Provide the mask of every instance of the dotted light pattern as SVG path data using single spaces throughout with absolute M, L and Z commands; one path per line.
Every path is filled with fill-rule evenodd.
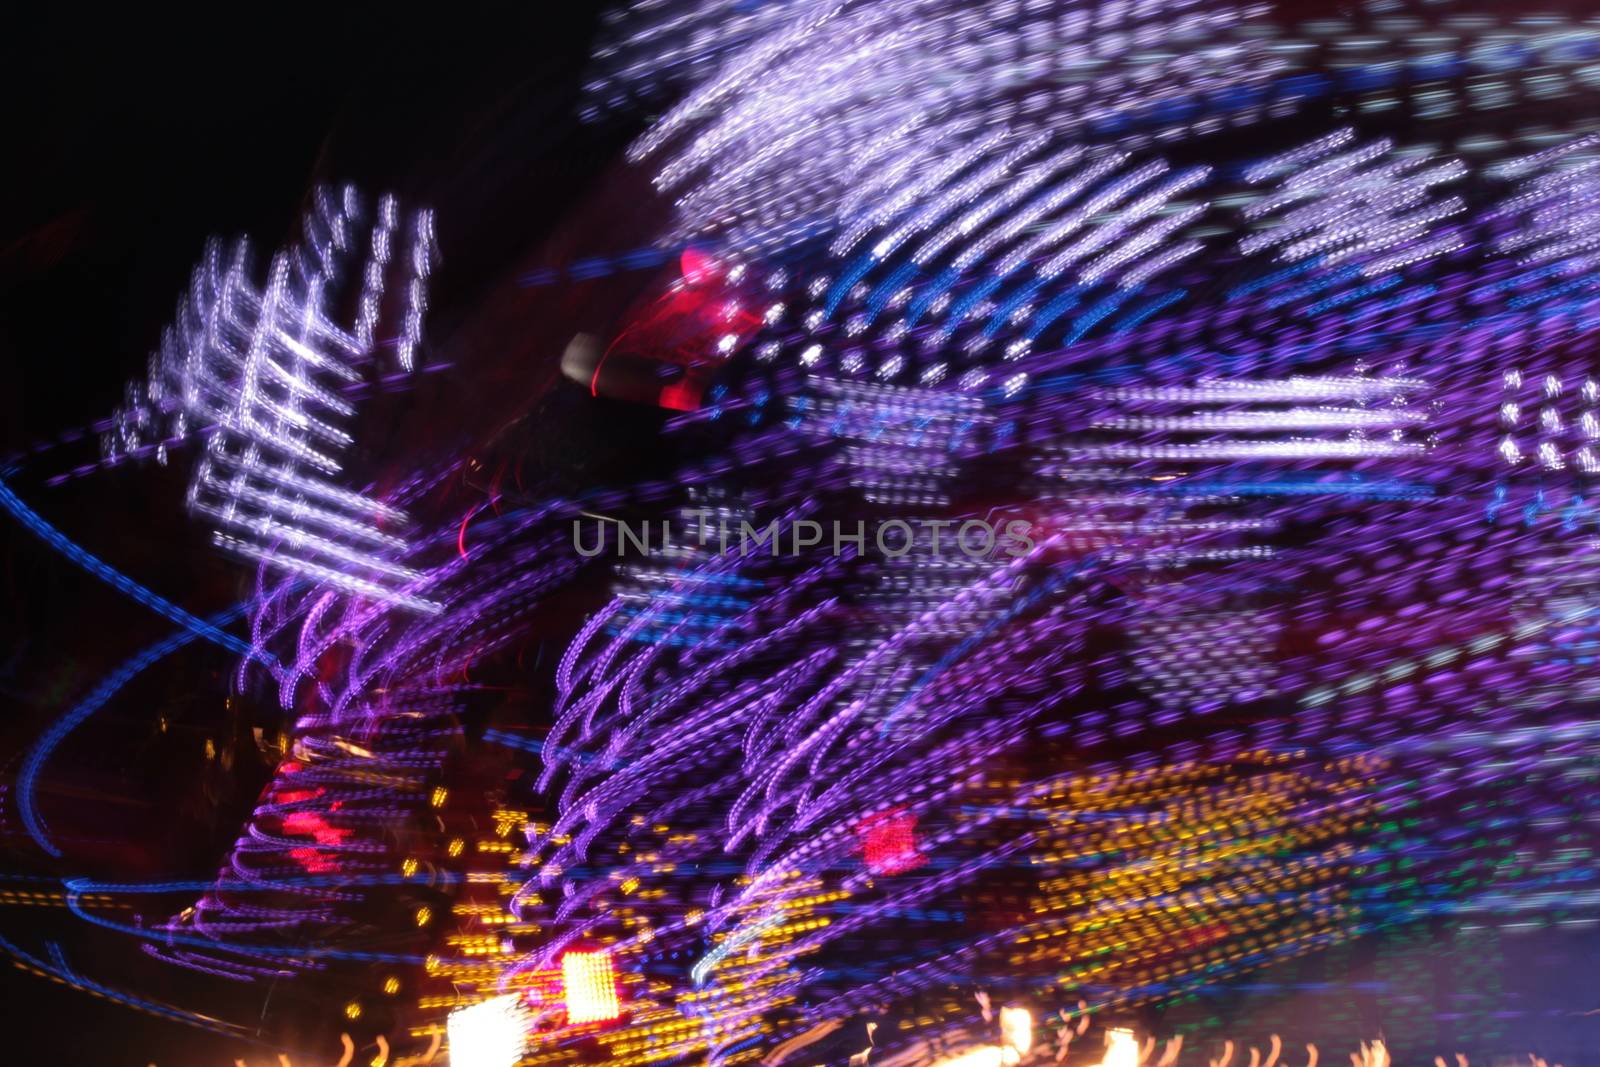
M 143 387 L 130 386 L 128 402 L 103 440 L 110 458 L 141 449 L 154 437 L 158 461 L 166 462 L 168 447 L 198 433 L 205 443 L 187 494 L 190 511 L 214 524 L 216 544 L 232 552 L 360 595 L 430 612 L 439 606 L 412 591 L 422 575 L 396 562 L 407 546 L 401 535 L 407 517 L 394 507 L 341 485 L 339 455 L 353 440 L 343 426 L 356 412 L 339 388 L 359 383 L 377 360 L 379 347 L 393 345 L 400 368 L 411 371 L 420 341 L 427 283 L 435 255 L 432 216 L 425 210 L 404 221 L 392 196 L 380 199 L 372 222 L 363 222 L 364 205 L 354 187 L 317 190 L 299 242 L 274 254 L 261 285 L 254 283 L 248 243 L 211 241 L 173 324 L 164 334 Z M 400 335 L 392 340 L 376 335 L 389 321 L 382 316 L 392 290 L 400 290 Z M 355 320 L 349 327 L 338 324 L 336 307 L 354 292 Z
M 1506 609 L 1509 576 L 1560 516 L 1554 502 L 1531 504 L 1537 528 L 1506 523 L 1521 504 L 1493 504 L 1499 357 L 1592 326 L 1580 303 L 1593 272 L 1552 293 L 1503 240 L 1519 207 L 1496 206 L 1518 174 L 1492 174 L 1465 158 L 1340 129 L 1241 168 L 1176 167 L 1137 142 L 1075 143 L 1050 125 L 948 124 L 873 127 L 917 159 L 900 172 L 867 133 L 848 132 L 877 170 L 845 191 L 808 186 L 786 153 L 828 144 L 806 121 L 835 102 L 795 98 L 786 129 L 742 135 L 783 86 L 755 83 L 841 16 L 821 10 L 769 54 L 750 45 L 640 147 L 671 152 L 662 179 L 683 192 L 685 232 L 716 230 L 747 255 L 772 238 L 807 251 L 769 274 L 767 327 L 749 346 L 756 370 L 674 425 L 724 430 L 744 468 L 788 472 L 736 478 L 741 515 L 817 512 L 837 496 L 962 518 L 998 498 L 1025 509 L 1043 542 L 1025 566 L 949 570 L 920 555 L 892 582 L 901 610 L 864 641 L 826 597 L 867 587 L 889 561 L 816 567 L 816 596 L 793 591 L 775 564 L 708 555 L 677 569 L 686 592 L 711 579 L 754 581 L 733 613 L 601 614 L 567 655 L 557 730 L 564 748 L 600 759 L 548 758 L 547 783 L 562 790 L 539 895 L 596 866 L 616 880 L 581 877 L 548 918 L 649 968 L 698 943 L 685 985 L 726 998 L 700 1032 L 715 1062 L 746 1059 L 797 987 L 809 993 L 802 1027 L 984 974 L 1018 977 L 1076 960 L 1057 995 L 1138 1004 L 1428 914 L 1481 914 L 1495 894 L 1487 853 L 1454 852 L 1448 903 L 1413 890 L 1435 834 L 1452 835 L 1439 799 L 1505 788 L 1577 825 L 1590 801 L 1561 794 L 1578 755 L 1535 755 L 1536 738 L 1569 737 L 1526 703 L 1558 607 Z M 1035 755 L 1055 703 L 1097 694 L 1058 729 L 1095 768 L 1080 781 L 1093 794 L 1146 776 L 1177 806 L 1152 839 L 1127 833 L 1129 864 L 1181 896 L 1185 869 L 1239 894 L 1192 901 L 1194 925 L 1175 932 L 1162 890 L 1066 871 L 1043 887 L 1038 865 L 1047 832 L 1024 817 L 1039 784 L 977 771 Z M 929 863 L 894 875 L 869 870 L 849 828 L 885 809 L 913 812 Z M 790 947 L 767 936 L 780 916 L 769 894 L 813 895 L 834 885 L 850 893 Z M 941 947 L 924 958 L 887 949 L 878 970 L 829 948 L 871 928 L 890 946 L 910 926 Z M 1433 771 L 1515 723 L 1500 739 L 1512 762 L 1447 788 Z M 1044 648 L 1084 649 L 1098 626 L 1143 634 L 1132 647 L 1051 662 Z M 676 907 L 618 912 L 619 900 L 672 884 Z M 1583 892 L 1525 899 L 1564 918 L 1583 914 Z M 1323 92 L 1364 94 L 1370 66 L 1330 79 Z M 803 460 L 768 434 L 779 425 L 809 437 Z M 1172 871 L 1154 859 L 1169 828 L 1176 843 Z M 1426 113 L 1436 103 L 1408 85 L 1405 107 Z M 782 211 L 822 231 L 808 245 Z M 779 773 L 803 762 L 817 786 Z M 1470 801 L 1451 817 L 1493 820 Z M 1008 691 L 997 671 L 1028 672 Z
M 614 1020 L 622 1013 L 611 956 L 607 951 L 584 952 L 570 951 L 562 955 L 561 966 L 564 997 L 568 1022 L 575 1024 Z
M 470 1002 L 517 997 L 528 1062 L 751 1062 L 886 1005 L 916 1005 L 916 1026 L 866 1037 L 878 1056 L 1008 1055 L 972 987 L 1003 983 L 1053 1009 L 1081 1001 L 1103 1011 L 1172 1000 L 1349 940 L 1430 922 L 1501 928 L 1594 922 L 1593 543 L 1588 430 L 1599 318 L 1589 120 L 1476 135 L 1456 122 L 1531 100 L 1592 93 L 1592 24 L 1440 18 L 1425 55 L 1410 52 L 1422 18 L 1327 20 L 1278 37 L 1258 10 L 1178 4 L 1002 5 L 986 20 L 952 3 L 775 5 L 696 44 L 697 6 L 658 5 L 659 47 L 688 50 L 668 76 L 694 87 L 635 148 L 679 202 L 668 242 L 717 239 L 742 330 L 702 358 L 720 371 L 667 425 L 693 457 L 660 481 L 583 495 L 451 494 L 468 460 L 419 473 L 373 504 L 426 515 L 387 556 L 405 600 L 358 586 L 365 564 L 293 543 L 261 566 L 241 687 L 265 690 L 294 715 L 287 751 L 222 873 L 166 925 L 111 924 L 115 890 L 68 893 L 75 915 L 145 940 L 152 955 L 244 983 L 325 968 L 333 960 L 419 967 L 431 982 L 418 1037 Z M 407 906 L 405 952 L 348 948 L 356 907 L 424 870 L 397 839 L 422 814 L 449 806 L 441 782 L 475 670 L 525 637 L 536 605 L 580 570 L 565 522 L 609 509 L 698 518 L 619 570 L 615 591 L 560 654 L 548 737 L 490 731 L 485 742 L 538 753 L 539 818 L 519 811 L 440 847 L 468 876 L 452 910 Z M 702 535 L 723 521 L 787 531 L 829 512 L 951 522 L 1016 513 L 1032 533 L 1020 557 L 949 558 L 923 533 L 896 559 L 861 551 L 744 555 Z M 273 339 L 274 356 L 214 418 L 261 422 L 263 406 L 286 409 L 279 450 L 310 466 L 333 419 L 321 363 Z M 303 311 L 316 305 L 289 259 L 262 293 L 220 268 L 202 282 Z M 566 960 L 604 958 L 616 1010 L 573 1009 Z M 1286 149 L 1240 162 L 1217 134 L 1246 123 Z M 306 387 L 306 407 L 256 388 L 276 367 Z M 1391 110 L 1412 144 L 1366 131 Z
M 677 196 L 685 234 L 722 233 L 741 246 L 773 246 L 808 228 L 845 222 L 844 210 L 893 174 L 920 170 L 929 187 L 943 181 L 938 172 L 976 144 L 1016 146 L 1039 134 L 1139 149 L 1281 118 L 1333 98 L 1361 113 L 1441 121 L 1518 105 L 1547 108 L 1600 87 L 1593 63 L 1600 37 L 1592 22 L 1431 12 L 1421 5 L 1370 5 L 1356 14 L 1281 27 L 1265 5 L 1205 6 L 1179 2 L 1046 4 L 1017 1 L 988 6 L 981 20 L 959 5 L 923 2 L 838 4 L 778 3 L 734 15 L 705 0 L 675 4 L 640 4 L 609 19 L 614 35 L 600 51 L 589 114 L 624 105 L 629 96 L 656 100 L 668 84 L 695 86 L 634 146 L 636 158 L 661 157 L 656 181 Z M 1461 148 L 1479 153 L 1501 148 L 1503 138 L 1461 137 Z

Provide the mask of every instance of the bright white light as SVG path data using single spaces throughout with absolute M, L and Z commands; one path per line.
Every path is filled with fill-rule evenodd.
M 1033 1017 L 1027 1009 L 1022 1007 L 1003 1007 L 1000 1012 L 999 1023 L 1006 1061 L 1013 1063 L 1025 1058 L 1033 1046 Z
M 514 1067 L 523 1054 L 526 1032 L 527 1016 L 519 994 L 508 994 L 450 1012 L 447 1023 L 451 1067 Z
M 1140 1060 L 1140 1052 L 1138 1043 L 1132 1031 L 1127 1029 L 1115 1028 L 1108 1030 L 1106 1037 L 1106 1052 L 1098 1067 L 1138 1067 Z
M 1033 1045 L 1033 1017 L 1028 1009 L 1021 1007 L 1004 1007 L 999 1014 L 999 1026 L 1002 1044 L 977 1046 L 958 1054 L 935 1062 L 931 1067 L 1013 1067 L 1026 1058 Z M 1128 1067 L 1137 1067 L 1136 1063 Z
M 569 952 L 562 957 L 563 982 L 569 1022 L 573 1024 L 617 1019 L 621 1012 L 615 975 L 609 951 Z

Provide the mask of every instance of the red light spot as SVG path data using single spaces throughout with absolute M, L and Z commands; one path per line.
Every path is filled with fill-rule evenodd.
M 684 411 L 693 411 L 699 408 L 701 384 L 692 379 L 686 379 L 660 389 L 657 402 L 659 406 L 667 410 Z
M 292 834 L 301 834 L 313 837 L 319 845 L 340 845 L 353 831 L 332 826 L 319 813 L 308 811 L 297 811 L 284 816 L 281 821 L 283 831 Z
M 715 259 L 703 252 L 693 248 L 686 248 L 680 256 L 680 268 L 684 278 L 690 286 L 697 286 L 714 279 L 718 272 L 718 265 Z
M 301 847 L 290 850 L 289 856 L 304 869 L 314 874 L 324 874 L 336 871 L 339 867 L 334 859 L 316 849 L 307 847 Z
M 907 872 L 923 865 L 927 858 L 917 849 L 915 840 L 916 816 L 901 809 L 892 809 L 865 819 L 857 829 L 861 837 L 864 860 L 869 870 L 876 874 L 889 875 Z

